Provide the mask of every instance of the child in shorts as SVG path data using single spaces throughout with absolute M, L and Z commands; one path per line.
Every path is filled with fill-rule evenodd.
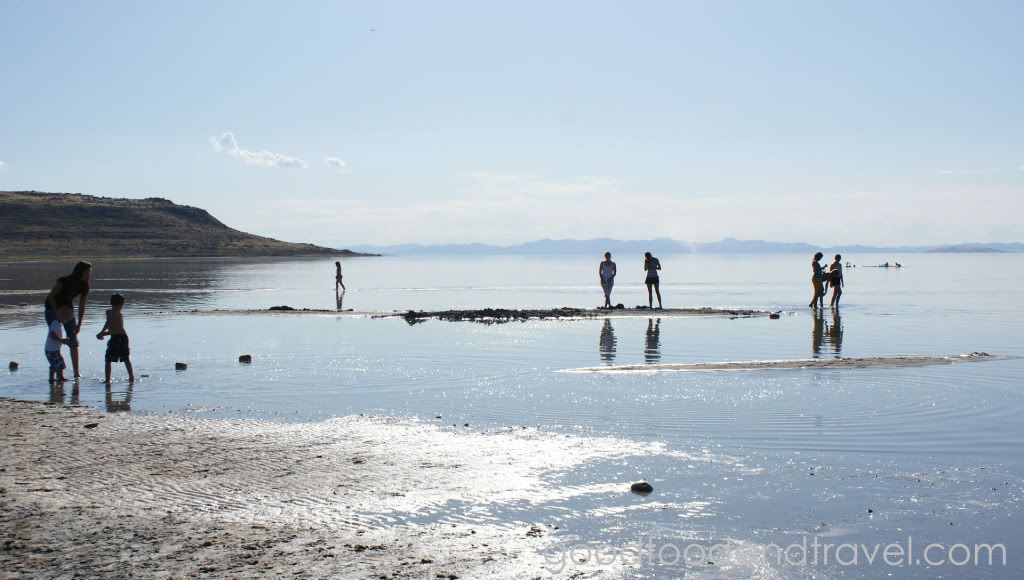
M 49 383 L 66 381 L 62 371 L 67 367 L 60 351 L 61 345 L 71 343 L 70 339 L 63 336 L 63 325 L 71 321 L 74 317 L 73 308 L 69 305 L 65 305 L 58 308 L 56 319 L 49 325 L 47 339 L 44 345 L 44 352 L 49 365 Z
M 111 380 L 111 365 L 115 362 L 124 362 L 129 376 L 129 382 L 134 382 L 133 368 L 130 359 L 129 341 L 124 326 L 122 311 L 125 300 L 121 293 L 115 293 L 110 297 L 111 309 L 106 311 L 106 321 L 100 332 L 96 335 L 97 339 L 102 340 L 104 336 L 110 336 L 107 346 L 105 357 L 105 383 L 110 384 Z

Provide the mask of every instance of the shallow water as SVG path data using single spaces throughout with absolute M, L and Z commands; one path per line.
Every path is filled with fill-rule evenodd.
M 1009 566 L 970 567 L 970 577 L 1016 577 L 1021 566 L 1024 482 L 1024 399 L 1020 391 L 1021 359 L 917 368 L 835 369 L 613 375 L 558 373 L 560 369 L 604 365 L 908 354 L 943 355 L 975 351 L 1024 355 L 1024 300 L 1020 299 L 1021 255 L 907 255 L 904 269 L 849 268 L 841 312 L 814 316 L 809 309 L 808 260 L 803 256 L 682 256 L 662 258 L 666 307 L 706 306 L 784 310 L 782 319 L 618 318 L 488 325 L 431 321 L 409 327 L 402 319 L 343 318 L 332 315 L 193 315 L 187 311 L 288 306 L 334 309 L 333 260 L 97 260 L 81 352 L 84 378 L 77 392 L 46 385 L 41 304 L 50 284 L 70 263 L 0 263 L 0 353 L 22 364 L 18 372 L 0 374 L 0 396 L 83 404 L 110 411 L 253 417 L 300 422 L 356 413 L 400 414 L 456 429 L 488 430 L 524 426 L 588 436 L 614 436 L 664 446 L 666 453 L 596 463 L 550 477 L 564 487 L 595 486 L 594 491 L 463 515 L 459 506 L 409 517 L 416 519 L 481 518 L 497 522 L 542 521 L 559 526 L 567 545 L 624 544 L 646 535 L 659 541 L 729 542 L 734 546 L 790 543 L 810 533 L 844 542 L 889 542 L 1006 543 Z M 346 260 L 343 308 L 390 311 L 414 308 L 597 306 L 601 299 L 595 273 L 598 260 L 582 258 L 367 258 Z M 855 567 L 720 563 L 685 570 L 691 575 L 717 577 L 837 576 L 959 577 L 965 569 L 953 566 Z M 104 298 L 116 289 L 129 299 L 125 313 L 137 375 L 149 375 L 129 387 L 119 364 L 111 391 L 101 388 L 103 343 L 89 336 L 99 330 Z M 631 306 L 646 301 L 639 259 L 634 280 L 627 281 L 628 264 L 617 256 L 621 275 L 612 300 Z M 656 492 L 645 499 L 602 485 L 643 478 L 653 482 Z M 681 568 L 657 561 L 639 566 L 637 576 L 677 575 Z M 848 257 L 856 263 L 877 263 L 887 257 Z M 254 356 L 251 366 L 237 363 L 240 353 Z M 176 360 L 189 363 L 188 371 L 174 371 Z

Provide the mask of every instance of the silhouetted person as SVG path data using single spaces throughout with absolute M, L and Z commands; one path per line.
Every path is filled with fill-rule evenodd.
M 612 308 L 610 297 L 614 284 L 614 280 L 617 273 L 617 266 L 611 259 L 611 252 L 605 252 L 604 257 L 606 259 L 599 264 L 599 277 L 601 286 L 605 296 L 604 308 Z
M 828 275 L 829 283 L 832 288 L 832 295 L 830 301 L 830 306 L 837 307 L 839 303 L 842 293 L 844 284 L 843 269 L 840 254 L 836 254 L 833 262 L 830 266 Z
M 658 272 L 661 268 L 660 261 L 656 258 L 652 256 L 651 252 L 645 252 L 644 270 L 646 271 L 645 285 L 648 291 L 649 307 L 653 308 L 653 304 L 652 289 L 656 293 L 659 304 L 659 309 L 662 308 L 662 299 L 660 293 L 660 277 Z
M 59 308 L 66 305 L 73 308 L 73 301 L 75 297 L 79 297 L 78 319 L 76 324 L 74 317 L 64 324 L 75 378 L 81 377 L 79 366 L 79 344 L 77 336 L 80 331 L 86 308 L 86 301 L 90 288 L 89 282 L 91 274 L 92 264 L 81 260 L 74 267 L 70 274 L 58 278 L 55 284 L 49 293 L 44 303 L 44 315 L 48 327 L 57 318 L 56 313 Z
M 338 292 L 336 288 L 336 308 L 339 312 L 343 310 L 343 300 L 345 295 L 345 291 Z
M 122 310 L 126 299 L 119 293 L 114 293 L 110 299 L 111 309 L 106 311 L 106 322 L 96 338 L 100 340 L 105 336 L 109 336 L 105 357 L 105 383 L 109 385 L 111 381 L 111 371 L 112 363 L 123 362 L 127 370 L 129 383 L 134 381 L 134 375 L 130 355 L 129 338 L 125 330 Z
M 339 286 L 342 291 L 345 291 L 345 285 L 343 284 L 343 280 L 342 269 L 339 261 L 336 261 L 336 294 L 338 291 Z
M 661 356 L 660 349 L 660 318 L 656 319 L 648 319 L 648 325 L 646 330 L 644 356 L 646 364 L 654 364 L 660 361 Z
M 812 308 L 820 307 L 823 308 L 824 290 L 824 273 L 820 261 L 823 257 L 823 253 L 819 252 L 814 254 L 812 265 L 812 280 L 813 292 L 812 299 L 808 306 Z
M 601 354 L 601 359 L 610 364 L 615 360 L 617 343 L 612 324 L 610 319 L 604 319 L 600 334 L 599 345 L 599 350 Z

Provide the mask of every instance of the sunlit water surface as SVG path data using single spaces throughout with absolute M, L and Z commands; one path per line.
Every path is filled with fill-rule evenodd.
M 335 296 L 333 260 L 96 260 L 81 349 L 83 379 L 77 392 L 48 387 L 41 304 L 52 283 L 71 263 L 0 263 L 0 352 L 22 368 L 0 375 L 0 396 L 81 404 L 112 412 L 169 413 L 307 421 L 358 412 L 408 416 L 451 429 L 485 430 L 523 426 L 587 436 L 612 436 L 653 443 L 706 460 L 689 461 L 665 454 L 590 464 L 580 471 L 550 474 L 559 486 L 579 486 L 647 478 L 657 491 L 644 499 L 617 489 L 466 513 L 456 505 L 440 512 L 410 515 L 411 520 L 463 519 L 556 524 L 567 546 L 638 541 L 742 545 L 788 544 L 816 536 L 835 543 L 945 543 L 1005 543 L 1008 566 L 907 566 L 815 564 L 705 564 L 684 569 L 691 576 L 836 577 L 1016 577 L 1023 571 L 1024 405 L 1019 379 L 1024 369 L 1021 359 L 917 368 L 613 374 L 562 373 L 558 370 L 604 365 L 908 354 L 1024 354 L 1023 258 L 1019 255 L 901 255 L 901 270 L 863 267 L 888 259 L 882 256 L 847 256 L 860 267 L 848 269 L 842 309 L 811 313 L 808 256 L 673 256 L 662 258 L 665 307 L 706 306 L 782 310 L 782 319 L 621 318 L 545 321 L 491 325 L 430 321 L 409 327 L 404 320 L 320 315 L 193 314 L 218 309 L 265 309 L 271 306 L 366 311 L 484 307 L 597 306 L 602 300 L 596 277 L 598 257 L 511 257 L 365 258 L 344 260 L 346 293 Z M 138 382 L 128 386 L 120 364 L 110 391 L 101 386 L 104 343 L 95 339 L 108 295 L 117 290 L 127 297 L 125 315 Z M 631 306 L 646 302 L 641 259 L 617 257 L 620 273 L 613 299 Z M 636 568 L 636 576 L 679 575 L 684 568 L 655 559 Z M 238 364 L 240 354 L 251 354 L 252 365 Z M 186 371 L 173 370 L 177 361 L 189 363 Z

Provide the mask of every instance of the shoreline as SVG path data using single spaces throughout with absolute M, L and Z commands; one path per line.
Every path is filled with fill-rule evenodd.
M 301 573 L 315 577 L 536 577 L 549 575 L 542 552 L 557 547 L 557 527 L 548 522 L 480 521 L 446 517 L 455 503 L 478 509 L 550 497 L 572 496 L 547 479 L 547 474 L 573 469 L 590 460 L 645 453 L 641 446 L 617 439 L 569 437 L 522 428 L 480 434 L 469 429 L 450 430 L 396 418 L 349 416 L 314 423 L 288 424 L 260 421 L 101 413 L 84 408 L 0 398 L 0 412 L 6 420 L 0 439 L 6 455 L 0 474 L 0 533 L 5 539 L 0 555 L 0 569 L 12 576 L 279 576 Z M 623 570 L 595 563 L 574 568 L 585 575 L 620 576 Z M 629 496 L 629 482 L 609 481 L 602 484 Z

